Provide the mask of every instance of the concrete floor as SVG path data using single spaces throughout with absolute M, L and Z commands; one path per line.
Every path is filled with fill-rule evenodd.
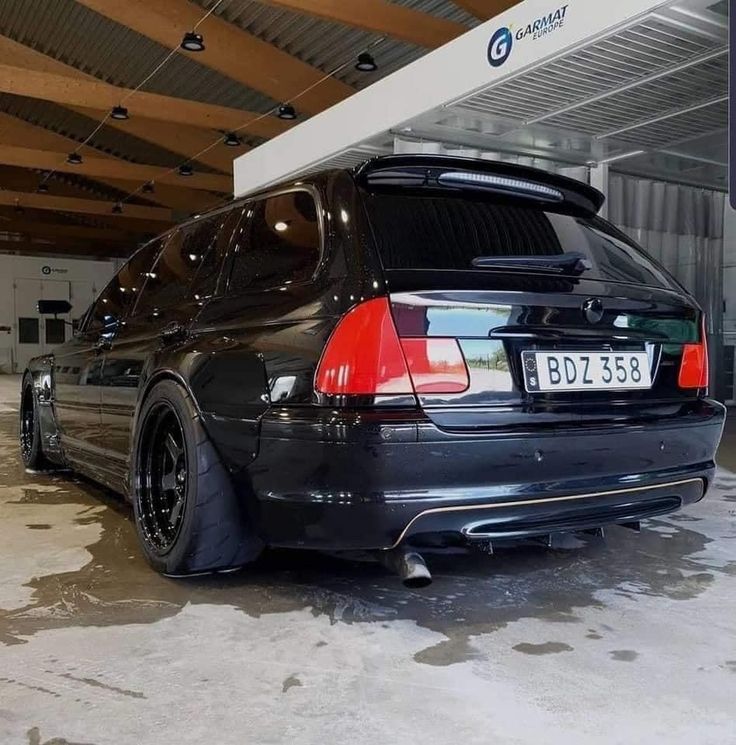
M 372 743 L 658 743 L 698 745 L 736 743 L 736 474 L 723 469 L 707 501 L 666 519 L 650 520 L 640 536 L 619 527 L 610 530 L 605 541 L 569 539 L 564 548 L 518 547 L 496 555 L 431 559 L 436 582 L 425 591 L 407 592 L 378 566 L 292 552 L 274 552 L 252 569 L 235 575 L 176 581 L 155 575 L 139 556 L 129 509 L 115 497 L 73 476 L 25 473 L 18 458 L 15 409 L 19 378 L 3 377 L 0 386 L 0 745 L 295 744 Z M 725 441 L 721 462 L 736 470 L 736 430 Z

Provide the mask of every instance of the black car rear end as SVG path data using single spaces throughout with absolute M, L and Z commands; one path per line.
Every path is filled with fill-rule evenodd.
M 707 398 L 708 370 L 703 315 L 692 297 L 624 235 L 596 215 L 602 195 L 584 184 L 531 169 L 462 159 L 409 156 L 377 159 L 354 173 L 356 244 L 342 248 L 364 254 L 361 292 L 345 300 L 345 312 L 330 333 L 315 369 L 313 405 L 273 405 L 262 421 L 260 452 L 251 471 L 264 531 L 274 544 L 331 548 L 389 548 L 403 543 L 484 541 L 634 522 L 701 500 L 714 474 L 714 456 L 723 427 L 724 407 Z

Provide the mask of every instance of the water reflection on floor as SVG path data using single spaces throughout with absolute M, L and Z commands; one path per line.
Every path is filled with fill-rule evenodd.
M 0 573 L 0 743 L 141 743 L 165 734 L 169 742 L 312 742 L 349 736 L 353 742 L 398 742 L 401 736 L 491 742 L 491 733 L 512 743 L 540 736 L 547 742 L 652 742 L 666 730 L 669 742 L 736 742 L 736 476 L 723 469 L 708 500 L 667 518 L 648 521 L 641 535 L 620 527 L 608 530 L 606 538 L 567 536 L 550 548 L 538 543 L 502 549 L 493 554 L 429 555 L 435 582 L 426 590 L 409 592 L 377 564 L 303 552 L 271 551 L 250 569 L 235 574 L 176 580 L 156 576 L 140 557 L 129 508 L 118 497 L 70 474 L 24 473 L 17 458 L 15 414 L 0 413 L 0 545 L 4 560 Z M 736 438 L 728 438 L 725 461 L 736 465 Z M 123 716 L 110 718 L 109 703 Z

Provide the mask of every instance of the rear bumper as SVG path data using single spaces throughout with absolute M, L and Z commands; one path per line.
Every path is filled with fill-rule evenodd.
M 265 540 L 272 545 L 329 549 L 372 549 L 393 547 L 402 541 L 418 541 L 428 533 L 464 534 L 469 539 L 511 538 L 629 522 L 669 512 L 702 499 L 715 472 L 714 456 L 722 433 L 725 409 L 715 402 L 701 401 L 667 420 L 605 428 L 590 427 L 536 432 L 459 435 L 441 430 L 419 412 L 342 412 L 319 410 L 272 410 L 262 421 L 259 455 L 248 467 L 247 491 L 254 495 L 254 514 Z
M 529 499 L 490 503 L 486 505 L 431 508 L 420 513 L 409 522 L 396 541 L 395 546 L 407 539 L 416 540 L 419 536 L 441 532 L 458 533 L 470 542 L 505 539 L 513 539 L 557 532 L 583 530 L 615 523 L 626 524 L 669 513 L 686 504 L 698 501 L 703 497 L 707 486 L 707 477 L 702 476 L 654 485 L 553 497 L 543 496 Z

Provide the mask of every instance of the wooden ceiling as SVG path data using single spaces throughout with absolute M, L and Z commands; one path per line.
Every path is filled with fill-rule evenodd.
M 181 219 L 223 203 L 232 189 L 232 158 L 341 101 L 382 75 L 445 43 L 515 3 L 510 0 L 259 0 L 57 0 L 65 7 L 55 15 L 46 0 L 3 0 L 0 16 L 0 252 L 102 256 L 127 256 L 142 240 Z M 356 57 L 368 48 L 385 71 L 367 74 L 363 82 L 350 77 Z M 194 29 L 204 37 L 205 50 L 193 53 L 178 48 L 184 33 Z M 289 43 L 278 30 L 300 22 L 306 44 Z M 291 100 L 300 117 L 287 122 L 274 115 L 277 104 Z M 226 147 L 222 135 L 235 129 L 244 140 L 240 147 Z M 128 108 L 128 120 L 110 119 L 109 111 L 120 104 Z M 73 150 L 83 156 L 80 165 L 66 162 Z M 192 164 L 193 175 L 179 175 L 178 165 Z M 156 185 L 153 194 L 141 191 L 147 181 Z M 122 202 L 122 214 L 112 210 Z

